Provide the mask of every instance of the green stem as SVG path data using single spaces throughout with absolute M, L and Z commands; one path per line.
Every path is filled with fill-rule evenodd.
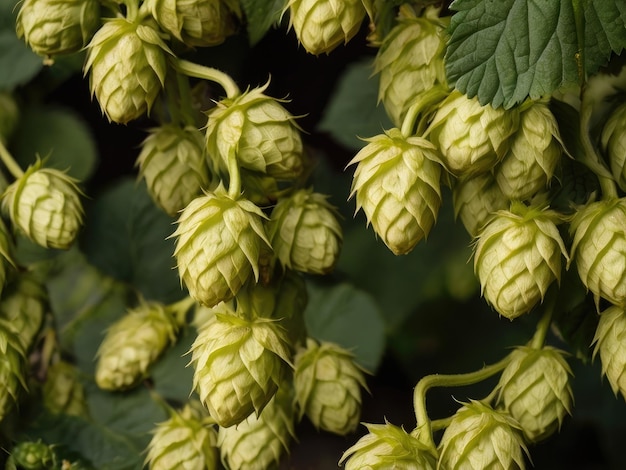
M 24 172 L 14 159 L 8 150 L 5 146 L 1 138 L 0 140 L 0 159 L 14 178 L 18 179 L 24 175 Z
M 543 315 L 537 324 L 535 333 L 529 345 L 534 349 L 539 349 L 543 348 L 548 331 L 551 324 L 554 310 L 556 304 L 558 289 L 548 291 L 546 302 L 544 304 Z
M 177 73 L 176 75 L 178 87 L 178 93 L 180 100 L 180 106 L 182 118 L 185 124 L 190 125 L 197 126 L 195 116 L 195 114 L 191 99 L 191 91 L 188 78 L 184 74 Z
M 448 90 L 442 86 L 435 86 L 435 87 L 419 95 L 416 102 L 409 108 L 403 120 L 401 131 L 402 135 L 407 138 L 413 135 L 421 135 L 424 131 L 422 121 L 416 128 L 416 124 L 420 115 L 426 111 L 430 107 L 447 96 Z
M 125 0 L 122 2 L 126 7 L 126 19 L 131 22 L 135 22 L 138 18 L 139 14 L 139 7 L 138 0 Z
M 192 297 L 186 297 L 181 300 L 172 304 L 167 307 L 172 314 L 178 326 L 181 327 L 186 324 L 186 315 L 189 309 L 194 306 L 196 302 Z
M 224 90 L 227 97 L 232 99 L 241 93 L 236 83 L 229 75 L 214 68 L 200 65 L 186 60 L 175 58 L 173 61 L 174 67 L 180 72 L 188 76 L 212 81 L 218 83 Z
M 236 153 L 234 148 L 229 149 L 228 162 L 229 184 L 228 190 L 228 194 L 232 199 L 236 199 L 240 195 L 241 191 L 241 178 L 239 165 L 236 157 Z

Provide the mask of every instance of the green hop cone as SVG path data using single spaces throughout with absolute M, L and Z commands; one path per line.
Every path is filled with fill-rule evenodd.
M 262 87 L 253 89 L 233 98 L 228 98 L 221 101 L 208 113 L 208 123 L 206 129 L 206 141 L 208 152 L 216 161 L 217 169 L 223 173 L 228 173 L 233 156 L 241 168 L 279 179 L 296 179 L 302 175 L 305 169 L 305 161 L 303 155 L 303 146 L 299 128 L 295 122 L 295 118 L 285 109 L 279 100 L 263 94 L 269 83 Z
M 503 193 L 510 199 L 526 200 L 530 198 L 547 187 L 562 156 L 564 149 L 556 119 L 546 104 L 542 102 L 533 102 L 523 106 L 520 111 L 520 128 L 512 137 L 509 151 L 495 169 L 495 177 Z
M 153 431 L 152 437 L 147 448 L 146 463 L 151 470 L 192 469 L 213 470 L 218 469 L 218 454 L 216 446 L 217 435 L 215 429 L 210 425 L 204 423 L 202 414 L 188 403 L 181 411 L 171 411 L 171 416 L 166 421 L 159 423 Z
M 293 391 L 290 384 L 283 383 L 274 396 L 258 417 L 253 414 L 237 425 L 226 428 L 220 427 L 218 433 L 218 444 L 223 462 L 227 463 L 227 468 L 235 470 L 264 470 L 276 467 L 285 453 L 289 451 L 289 447 L 295 436 L 295 411 L 293 405 Z
M 109 120 L 118 123 L 125 124 L 150 112 L 152 106 L 163 87 L 167 68 L 166 54 L 172 53 L 161 38 L 158 29 L 150 22 L 139 23 L 130 21 L 124 18 L 112 18 L 107 20 L 97 32 L 87 46 L 87 55 L 84 68 L 85 74 L 89 73 L 91 94 L 96 96 L 102 110 Z
M 534 443 L 545 439 L 560 429 L 561 424 L 565 416 L 570 413 L 573 405 L 573 394 L 570 382 L 571 370 L 564 357 L 564 353 L 554 348 L 546 347 L 539 349 L 528 347 L 518 347 L 511 353 L 511 360 L 502 373 L 498 386 L 498 401 L 504 408 L 519 424 L 526 441 Z
M 210 180 L 210 175 L 205 153 L 203 135 L 198 129 L 192 126 L 181 127 L 174 124 L 166 124 L 151 130 L 150 135 L 144 140 L 137 162 L 139 169 L 139 176 L 145 179 L 149 194 L 158 206 L 173 217 L 196 197 L 201 194 L 203 189 L 208 187 Z
M 422 16 L 417 16 L 408 8 L 400 8 L 401 14 L 397 23 L 383 39 L 374 61 L 375 72 L 379 74 L 379 91 L 378 98 L 383 104 L 388 115 L 395 126 L 401 127 L 409 107 L 416 102 L 420 94 L 439 84 L 446 85 L 446 79 L 443 59 L 446 43 L 446 31 L 448 20 L 438 16 L 439 10 L 434 7 L 428 7 Z
M 481 229 L 492 219 L 497 211 L 507 209 L 510 205 L 510 201 L 505 197 L 491 172 L 486 172 L 476 175 L 472 175 L 456 180 L 452 188 L 453 201 L 455 216 L 460 219 L 463 225 L 470 236 L 475 237 L 479 234 Z
M 359 423 L 361 411 L 361 388 L 366 388 L 366 382 L 363 369 L 356 364 L 352 353 L 336 344 L 325 342 L 320 343 L 308 337 L 306 345 L 298 351 L 295 357 L 295 363 L 294 384 L 297 402 L 301 419 L 305 414 L 316 428 L 340 435 L 346 435 L 354 431 Z
M 271 245 L 277 258 L 284 267 L 302 272 L 316 274 L 326 274 L 332 271 L 337 263 L 341 248 L 343 236 L 337 210 L 327 202 L 327 196 L 315 192 L 311 189 L 302 189 L 294 192 L 287 198 L 281 199 L 274 208 L 266 228 Z
M 24 441 L 15 445 L 11 451 L 9 460 L 6 468 L 12 468 L 22 470 L 46 470 L 56 468 L 57 462 L 56 456 L 52 447 L 41 441 Z
M 229 36 L 235 33 L 236 29 L 235 19 L 241 17 L 239 2 L 235 0 L 147 0 L 145 4 L 161 28 L 172 36 L 190 47 L 201 47 L 214 46 L 222 43 Z
M 16 265 L 13 255 L 15 248 L 12 238 L 10 237 L 9 230 L 4 222 L 0 217 L 0 295 L 3 292 L 8 276 Z
M 439 464 L 437 468 L 449 470 L 473 469 L 496 469 L 521 470 L 525 469 L 524 456 L 527 451 L 517 423 L 514 419 L 504 412 L 496 410 L 485 404 L 477 401 L 472 401 L 465 404 L 456 412 L 441 439 L 439 446 Z
M 480 233 L 475 246 L 474 259 L 474 268 L 480 282 L 482 293 L 487 301 L 501 315 L 511 320 L 529 312 L 544 296 L 552 281 L 560 281 L 562 263 L 561 256 L 568 258 L 567 251 L 556 225 L 560 218 L 558 213 L 539 207 L 529 207 L 519 202 L 513 202 L 509 211 L 499 211 Z
M 233 298 L 252 274 L 258 279 L 259 272 L 258 261 L 262 244 L 269 244 L 265 236 L 262 220 L 265 216 L 257 206 L 244 198 L 234 199 L 227 195 L 224 189 L 220 186 L 213 192 L 194 199 L 182 212 L 178 220 L 178 227 L 172 236 L 177 237 L 175 253 L 180 277 L 189 291 L 190 296 L 200 303 L 210 307 Z
M 613 305 L 601 312 L 593 341 L 595 345 L 593 353 L 594 358 L 599 355 L 602 367 L 602 374 L 606 376 L 615 395 L 621 393 L 622 397 L 626 400 L 626 314 L 623 307 Z
M 362 0 L 290 0 L 287 6 L 290 18 L 290 26 L 294 31 L 299 42 L 307 52 L 315 55 L 328 54 L 338 46 L 346 43 L 358 33 L 367 13 Z
M 100 2 L 96 0 L 24 0 L 19 3 L 20 7 L 17 17 L 16 28 L 17 36 L 24 39 L 30 48 L 36 53 L 43 56 L 50 56 L 70 54 L 78 51 L 88 43 L 101 24 L 100 13 Z
M 229 427 L 240 423 L 253 413 L 260 414 L 277 391 L 279 385 L 289 370 L 291 357 L 291 348 L 285 333 L 274 320 L 255 318 L 245 318 L 231 309 L 230 313 L 217 313 L 201 326 L 196 339 L 191 348 L 192 356 L 191 363 L 194 369 L 193 386 L 210 414 L 221 427 Z
M 384 470 L 388 469 L 409 470 L 435 470 L 437 466 L 437 459 L 434 451 L 429 448 L 415 437 L 408 433 L 402 428 L 386 422 L 383 424 L 364 424 L 369 432 L 358 440 L 355 444 L 345 451 L 339 462 L 340 466 L 345 460 L 345 470 Z
M 144 302 L 130 310 L 107 329 L 105 336 L 98 350 L 95 377 L 96 382 L 99 387 L 106 390 L 123 390 L 133 387 L 147 376 L 149 367 L 153 364 L 169 345 L 175 342 L 178 329 L 176 322 L 168 308 L 156 302 Z
M 60 170 L 42 167 L 44 163 L 40 160 L 28 168 L 25 173 L 10 185 L 2 195 L 3 210 L 7 211 L 14 226 L 35 243 L 47 248 L 68 249 L 73 243 L 82 225 L 83 219 L 83 209 L 81 201 L 82 191 L 78 188 L 76 180 Z
M 20 117 L 20 111 L 17 103 L 14 97 L 11 93 L 4 91 L 0 91 L 0 145 L 7 143 L 17 127 Z
M 426 237 L 435 223 L 442 200 L 440 186 L 441 166 L 436 149 L 431 143 L 420 137 L 404 137 L 400 131 L 394 128 L 381 135 L 365 140 L 369 143 L 358 152 L 348 165 L 357 164 L 353 179 L 350 198 L 356 195 L 356 210 L 363 209 L 368 221 L 390 250 L 397 255 L 409 253 L 419 242 Z
M 573 237 L 571 249 L 571 261 L 575 262 L 579 276 L 583 283 L 593 294 L 598 306 L 600 298 L 604 298 L 617 305 L 623 305 L 626 301 L 626 234 L 624 230 L 626 223 L 626 198 L 614 198 L 590 203 L 578 209 L 570 224 L 570 232 Z
M 610 168 L 614 178 L 622 190 L 626 190 L 626 104 L 622 104 L 612 111 L 602 130 L 601 137 L 601 145 L 608 159 Z
M 45 407 L 52 413 L 86 417 L 89 415 L 84 386 L 79 377 L 79 370 L 73 365 L 64 361 L 58 361 L 49 367 L 43 387 L 43 399 Z
M 18 402 L 20 393 L 26 389 L 26 384 L 27 362 L 26 353 L 15 331 L 11 325 L 7 320 L 0 319 L 0 381 L 3 385 L 0 389 L 0 423 Z
M 444 164 L 448 171 L 457 177 L 489 171 L 502 159 L 509 149 L 511 136 L 518 130 L 519 122 L 519 111 L 515 108 L 506 110 L 502 108 L 495 109 L 489 105 L 482 106 L 476 98 L 469 98 L 458 90 L 454 90 L 441 102 L 431 122 L 426 135 L 440 150 Z

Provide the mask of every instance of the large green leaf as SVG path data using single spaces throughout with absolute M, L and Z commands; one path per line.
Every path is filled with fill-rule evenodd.
M 254 45 L 259 42 L 271 27 L 279 22 L 283 11 L 286 5 L 286 0 L 242 0 L 241 4 L 245 13 L 247 29 L 250 44 Z

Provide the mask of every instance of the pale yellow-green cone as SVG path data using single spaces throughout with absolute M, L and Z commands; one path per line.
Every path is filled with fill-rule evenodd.
M 229 470 L 266 470 L 272 468 L 276 468 L 284 454 L 289 452 L 289 447 L 295 436 L 295 410 L 293 404 L 293 392 L 291 384 L 283 382 L 274 396 L 258 417 L 254 413 L 237 425 L 226 428 L 220 427 L 218 431 L 218 440 L 222 461 Z
M 238 96 L 221 100 L 209 111 L 206 132 L 206 142 L 208 151 L 220 172 L 228 174 L 230 162 L 233 157 L 241 168 L 267 175 L 279 179 L 297 179 L 305 169 L 305 163 L 303 155 L 303 147 L 299 128 L 295 122 L 295 118 L 284 108 L 281 101 L 263 94 L 269 83 L 261 87 L 249 90 Z
M 364 424 L 369 432 L 358 440 L 355 444 L 345 451 L 339 461 L 339 465 L 345 464 L 345 470 L 385 470 L 389 469 L 404 470 L 435 470 L 437 466 L 436 452 L 428 447 L 403 429 L 388 422 L 384 424 Z
M 43 247 L 61 249 L 68 249 L 73 243 L 82 225 L 83 219 L 83 208 L 81 200 L 82 193 L 77 184 L 77 180 L 71 177 L 64 172 L 56 169 L 43 167 L 43 162 L 40 160 L 28 168 L 24 174 L 10 185 L 2 195 L 2 208 L 7 212 L 13 224 L 27 237 Z
M 10 451 L 10 456 L 6 464 L 5 470 L 11 470 L 15 469 L 24 470 L 44 470 L 57 468 L 58 462 L 53 447 L 40 441 L 26 441 L 17 443 Z
M 111 18 L 106 20 L 87 46 L 87 55 L 84 67 L 85 75 L 89 74 L 91 94 L 95 95 L 103 112 L 110 121 L 123 124 L 150 113 L 152 106 L 163 87 L 167 68 L 166 55 L 172 53 L 161 37 L 158 29 L 152 22 L 148 21 L 142 23 L 129 21 L 124 18 Z
M 7 285 L 0 300 L 0 318 L 6 319 L 14 329 L 25 351 L 30 350 L 41 327 L 48 307 L 48 296 L 45 287 L 33 274 L 26 272 L 19 272 Z
M 358 33 L 367 13 L 362 0 L 290 0 L 286 8 L 289 12 L 289 25 L 294 31 L 299 42 L 307 52 L 315 55 L 328 54 L 334 49 L 342 44 L 345 44 Z
M 100 9 L 100 2 L 96 0 L 24 0 L 18 3 L 19 7 L 16 24 L 16 32 L 18 37 L 23 38 L 29 47 L 37 54 L 44 56 L 50 56 L 70 54 L 78 51 L 88 43 L 101 24 Z
M 436 220 L 441 203 L 440 177 L 442 169 L 436 149 L 429 141 L 420 137 L 404 137 L 399 129 L 395 128 L 373 138 L 366 139 L 367 145 L 350 161 L 349 165 L 357 164 L 353 178 L 350 197 L 356 196 L 356 211 L 362 209 L 376 233 L 393 253 L 397 255 L 409 253 L 421 240 L 427 237 Z
M 171 410 L 169 419 L 158 424 L 152 432 L 152 437 L 147 447 L 146 464 L 150 470 L 172 470 L 176 469 L 205 470 L 218 470 L 217 432 L 212 425 L 203 422 L 204 417 L 201 412 L 188 403 L 179 411 Z
M 614 178 L 622 190 L 626 190 L 626 104 L 622 104 L 612 111 L 602 130 L 601 139 L 602 148 L 608 159 L 610 168 Z
M 366 382 L 363 369 L 354 361 L 354 354 L 338 345 L 328 342 L 319 343 L 308 337 L 306 345 L 296 353 L 295 362 L 294 385 L 300 418 L 306 415 L 316 428 L 340 435 L 345 435 L 354 432 L 359 423 L 362 399 L 361 388 L 366 388 Z
M 626 198 L 615 198 L 590 203 L 579 208 L 570 224 L 570 232 L 573 237 L 571 249 L 571 261 L 575 262 L 579 276 L 585 286 L 593 293 L 597 307 L 601 298 L 607 299 L 614 304 L 622 306 L 626 303 L 626 234 L 624 230 L 626 223 Z
M 519 424 L 522 432 L 527 442 L 532 443 L 538 442 L 547 438 L 559 430 L 565 416 L 571 413 L 573 405 L 573 394 L 570 381 L 572 373 L 562 351 L 549 347 L 538 349 L 524 346 L 516 348 L 511 355 L 511 361 L 502 372 L 498 385 L 498 402 Z
M 525 469 L 524 455 L 527 451 L 517 422 L 509 415 L 504 412 L 493 409 L 489 406 L 477 401 L 473 401 L 464 404 L 454 415 L 451 422 L 444 432 L 439 445 L 439 458 L 438 469 L 444 470 L 480 470 L 484 469 L 521 470 Z
M 52 413 L 69 415 L 87 417 L 89 414 L 84 387 L 79 378 L 79 371 L 75 366 L 67 362 L 61 360 L 54 363 L 48 368 L 46 379 L 43 385 L 43 401 L 46 408 Z
M 166 306 L 156 302 L 142 301 L 138 306 L 130 310 L 107 329 L 105 336 L 98 350 L 95 377 L 96 382 L 99 387 L 106 390 L 124 390 L 134 386 L 147 377 L 149 368 L 176 338 L 178 327 L 171 313 Z
M 231 310 L 231 313 L 217 313 L 200 328 L 196 339 L 191 348 L 191 364 L 194 368 L 193 387 L 210 414 L 221 427 L 230 427 L 240 423 L 253 413 L 260 414 L 277 391 L 279 385 L 289 371 L 292 352 L 286 334 L 274 320 L 255 318 L 245 318 Z
M 422 16 L 416 16 L 410 8 L 401 9 L 398 22 L 384 38 L 374 60 L 375 71 L 379 76 L 379 90 L 378 97 L 395 126 L 401 127 L 409 107 L 416 102 L 419 95 L 438 85 L 447 84 L 443 59 L 446 43 L 446 30 L 449 20 L 438 16 L 440 10 L 432 6 L 427 8 Z
M 515 108 L 506 110 L 502 108 L 495 109 L 489 105 L 482 106 L 476 98 L 469 98 L 458 90 L 454 90 L 441 102 L 427 131 L 427 138 L 438 147 L 444 164 L 450 173 L 458 177 L 489 171 L 502 159 L 509 149 L 511 136 L 518 130 L 519 122 L 519 111 Z
M 495 178 L 506 197 L 512 199 L 525 200 L 546 189 L 563 154 L 564 149 L 556 119 L 545 102 L 533 102 L 520 112 L 520 126 L 517 132 L 512 136 L 510 148 L 495 170 Z
M 599 355 L 602 368 L 602 374 L 606 376 L 615 395 L 619 393 L 626 399 L 626 314 L 623 307 L 614 305 L 601 312 L 593 341 L 595 345 L 593 353 L 594 358 Z
M 327 196 L 319 193 L 315 193 L 312 189 L 301 189 L 296 191 L 288 197 L 280 200 L 273 209 L 266 227 L 269 240 L 275 254 L 283 267 L 306 273 L 317 274 L 327 274 L 333 270 L 338 260 L 342 245 L 343 237 L 342 229 L 338 219 L 339 215 L 336 209 L 327 200 Z
M 146 0 L 145 4 L 162 29 L 178 40 L 191 47 L 201 47 L 214 46 L 222 43 L 229 36 L 236 32 L 236 19 L 241 18 L 241 10 L 238 0 Z
M 491 172 L 487 172 L 476 175 L 471 175 L 467 177 L 463 177 L 455 181 L 452 187 L 453 202 L 455 215 L 462 223 L 469 235 L 473 238 L 477 236 L 482 228 L 492 219 L 497 211 L 507 209 L 510 205 L 510 201 L 505 197 Z
M 18 125 L 20 117 L 20 111 L 17 103 L 14 97 L 11 93 L 4 91 L 0 91 L 0 142 L 7 143 L 13 134 Z
M 15 331 L 9 322 L 4 319 L 0 319 L 0 383 L 3 385 L 0 388 L 0 422 L 2 422 L 6 416 L 18 402 L 21 393 L 26 390 L 26 377 L 28 364 L 25 350 Z
M 258 261 L 262 244 L 269 244 L 266 238 L 262 222 L 264 215 L 256 205 L 243 198 L 232 199 L 220 185 L 215 191 L 196 198 L 183 210 L 178 220 L 178 227 L 172 236 L 177 237 L 174 255 L 176 259 L 180 278 L 189 291 L 190 296 L 200 303 L 210 307 L 233 298 L 252 274 L 256 280 L 259 274 Z
M 15 248 L 13 240 L 9 232 L 9 230 L 4 221 L 0 217 L 0 295 L 3 292 L 9 275 L 15 270 L 16 264 L 14 260 L 14 252 Z
M 511 204 L 510 210 L 499 211 L 480 233 L 476 242 L 474 254 L 474 268 L 480 282 L 482 294 L 490 305 L 501 315 L 512 320 L 528 312 L 543 299 L 546 292 L 553 281 L 560 281 L 562 266 L 562 256 L 568 259 L 567 251 L 557 227 L 560 217 L 558 213 L 539 207 L 529 207 L 519 202 Z
M 186 207 L 193 199 L 201 194 L 203 189 L 208 188 L 211 179 L 205 150 L 203 134 L 200 130 L 192 126 L 183 127 L 173 124 L 166 124 L 151 130 L 149 135 L 143 142 L 137 161 L 139 168 L 139 176 L 145 179 L 149 194 L 156 204 L 168 214 L 173 216 Z

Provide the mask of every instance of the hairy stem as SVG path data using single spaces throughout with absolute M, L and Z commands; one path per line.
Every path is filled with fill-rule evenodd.
M 228 98 L 233 98 L 237 96 L 241 93 L 239 88 L 233 79 L 227 74 L 214 68 L 201 65 L 186 60 L 175 58 L 173 61 L 174 66 L 179 72 L 188 76 L 212 81 L 220 85 L 225 92 Z

